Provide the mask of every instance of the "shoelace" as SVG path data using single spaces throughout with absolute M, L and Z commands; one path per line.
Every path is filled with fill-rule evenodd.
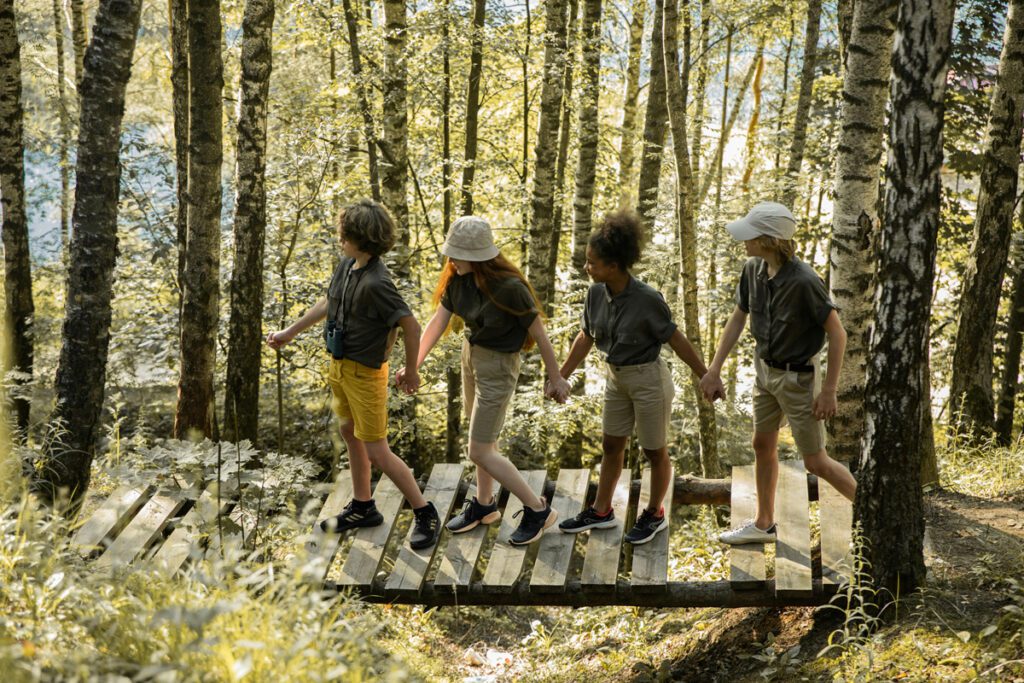
M 642 525 L 651 521 L 656 517 L 655 513 L 648 509 L 645 509 L 641 514 L 640 518 L 637 521 L 637 525 Z
M 429 514 L 429 510 L 422 513 L 414 513 L 415 517 L 415 525 L 421 528 L 426 527 L 426 529 L 432 531 L 439 525 L 440 521 L 438 518 L 433 515 Z

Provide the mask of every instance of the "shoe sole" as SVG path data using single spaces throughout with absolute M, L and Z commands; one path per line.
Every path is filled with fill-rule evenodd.
M 612 528 L 617 525 L 617 520 L 612 520 L 595 523 L 575 528 L 558 527 L 564 533 L 578 533 L 594 529 L 603 529 Z
M 543 535 L 545 530 L 549 528 L 557 521 L 558 513 L 553 508 L 544 524 L 535 536 L 527 540 L 519 542 L 515 542 L 509 539 L 509 544 L 515 546 L 523 546 L 528 545 L 536 541 Z
M 489 513 L 476 522 L 458 529 L 454 529 L 446 525 L 445 528 L 453 534 L 458 534 L 470 531 L 481 524 L 489 525 L 501 519 L 501 512 L 496 510 L 496 511 Z
M 423 542 L 416 544 L 410 542 L 410 548 L 414 550 L 420 550 L 429 548 L 435 545 L 439 541 L 440 534 L 438 534 L 428 542 Z
M 719 540 L 720 543 L 733 546 L 744 545 L 776 543 L 776 538 L 757 540 L 727 540 L 720 537 Z
M 634 541 L 630 541 L 629 539 L 624 539 L 633 546 L 646 544 L 651 541 L 662 531 L 668 527 L 668 523 L 666 518 L 662 523 L 655 531 L 645 538 Z

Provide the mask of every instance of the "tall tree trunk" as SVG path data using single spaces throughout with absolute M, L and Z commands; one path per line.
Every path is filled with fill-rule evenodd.
M 582 78 L 577 142 L 579 155 L 578 160 L 573 204 L 574 212 L 573 235 L 574 239 L 573 260 L 573 273 L 582 273 L 586 257 L 586 243 L 591 233 L 599 135 L 598 112 L 600 80 L 601 37 L 601 21 L 602 5 L 601 0 L 584 0 L 581 27 L 582 56 L 581 73 Z M 567 90 L 564 97 L 570 97 Z
M 680 70 L 677 31 L 680 13 L 675 0 L 668 0 L 664 7 L 663 47 L 668 113 L 670 123 L 676 172 L 676 201 L 678 213 L 678 232 L 680 237 L 681 269 L 685 333 L 701 356 L 701 337 L 697 299 L 696 245 L 693 198 L 693 178 L 690 165 L 686 119 L 686 104 L 690 68 L 685 66 Z M 722 476 L 717 447 L 717 432 L 714 407 L 703 398 L 698 378 L 691 374 L 691 383 L 697 403 L 701 453 L 700 458 L 703 476 L 713 478 Z M 678 0 L 683 4 L 685 21 L 689 19 L 689 0 Z
M 554 195 L 554 182 L 557 148 L 549 142 L 556 138 L 559 124 L 559 110 L 561 105 L 566 47 L 566 0 L 548 0 L 545 13 L 545 47 L 544 70 L 536 148 L 528 265 L 530 280 L 547 313 L 551 312 L 554 278 L 554 274 L 550 269 L 550 260 Z
M 852 35 L 855 6 L 859 0 L 837 0 L 838 38 L 842 68 L 844 75 L 847 69 L 848 50 Z
M 189 113 L 188 30 L 188 0 L 169 0 L 169 24 L 170 42 L 173 130 L 175 146 L 176 192 L 177 202 L 175 220 L 176 238 L 178 259 L 175 284 L 178 296 L 178 310 L 180 322 L 184 293 L 185 257 L 187 252 L 188 218 Z
M 80 91 L 80 117 L 72 236 L 61 350 L 55 381 L 56 405 L 50 421 L 61 428 L 51 432 L 59 436 L 46 444 L 46 460 L 38 476 L 46 494 L 55 499 L 64 490 L 77 502 L 87 491 L 104 396 L 114 270 L 117 248 L 117 223 L 120 171 L 119 157 L 121 128 L 126 92 L 140 19 L 141 0 L 100 0 Z
M 775 148 L 773 169 L 777 178 L 781 163 L 782 141 L 782 133 L 788 99 L 789 81 L 793 47 L 796 39 L 795 30 L 795 20 L 790 10 L 789 15 L 789 26 L 783 63 L 783 77 L 782 86 L 780 91 L 779 104 L 776 114 L 776 126 L 773 145 Z
M 212 437 L 214 431 L 214 379 L 219 313 L 220 227 L 221 199 L 223 62 L 221 52 L 220 0 L 189 0 L 188 11 L 190 106 L 188 184 L 188 225 L 180 340 L 180 371 L 174 433 L 176 438 Z
M 757 145 L 757 136 L 761 110 L 762 90 L 761 86 L 764 68 L 764 58 L 762 57 L 756 64 L 752 87 L 754 97 L 751 116 L 748 126 L 746 137 L 745 152 L 745 165 L 743 174 L 741 178 L 741 195 L 748 198 L 745 202 L 749 203 L 749 187 L 758 158 L 756 151 Z
M 368 77 L 363 74 L 362 60 L 358 36 L 359 17 L 352 5 L 352 0 L 343 0 L 343 7 L 348 35 L 353 78 L 355 82 L 360 111 L 362 115 L 367 148 L 368 168 L 371 195 L 375 201 L 381 201 L 380 173 L 378 168 L 377 149 L 377 137 L 375 131 L 373 115 L 370 103 L 370 88 L 368 82 Z
M 803 160 L 806 143 L 806 135 L 810 112 L 817 55 L 817 45 L 819 34 L 822 0 L 809 0 L 805 32 L 804 53 L 801 78 L 787 168 L 783 180 L 782 203 L 788 207 L 792 207 L 796 200 L 798 179 Z
M 65 89 L 64 23 L 60 0 L 53 0 L 52 7 L 57 63 L 57 107 L 59 124 L 58 135 L 58 157 L 60 181 L 60 225 L 59 229 L 62 251 L 66 253 L 68 242 L 68 225 L 70 217 L 70 198 L 68 154 L 68 147 L 70 132 L 68 110 Z
M 1022 347 L 1022 333 L 1024 333 L 1024 233 L 1019 233 L 1014 247 L 1013 266 L 1013 281 L 1007 332 L 1006 348 L 1003 363 L 1003 374 L 999 399 L 996 405 L 995 433 L 998 445 L 1007 446 L 1011 444 Z M 1024 203 L 1022 201 L 1020 219 L 1024 224 Z
M 639 82 L 642 52 L 644 22 L 647 5 L 646 0 L 634 0 L 632 7 L 625 87 L 623 106 L 623 116 L 620 131 L 619 165 L 620 207 L 625 208 L 632 206 L 632 195 L 633 169 L 635 158 L 635 140 L 639 93 Z
M 844 76 L 841 127 L 837 150 L 832 239 L 829 257 L 831 296 L 842 312 L 848 339 L 839 387 L 837 414 L 829 425 L 833 456 L 842 461 L 851 461 L 860 450 L 860 440 L 864 430 L 864 388 L 869 328 L 872 317 L 872 280 L 874 264 L 871 248 L 878 221 L 879 171 L 882 150 L 894 25 L 898 4 L 897 0 L 858 0 L 853 20 L 847 69 Z
M 450 133 L 451 111 L 451 75 L 449 25 L 450 13 L 448 0 L 444 0 L 444 18 L 442 26 L 443 72 L 442 97 L 442 148 L 443 220 L 442 231 L 446 237 L 452 221 L 452 198 L 451 137 Z M 446 371 L 446 391 L 447 397 L 445 462 L 456 462 L 460 460 L 461 412 L 461 370 L 457 364 L 450 364 Z
M 1009 5 L 998 77 L 993 88 L 982 168 L 971 257 L 967 265 L 961 299 L 950 390 L 951 405 L 950 426 L 977 441 L 989 436 L 994 428 L 992 384 L 993 337 L 1009 246 L 1020 159 L 1024 102 L 1024 0 L 1012 0 Z
M 650 234 L 653 227 L 657 208 L 666 126 L 668 120 L 663 41 L 663 26 L 666 0 L 655 0 L 652 27 L 650 53 L 650 70 L 638 183 L 637 208 L 646 234 Z
M 224 432 L 232 442 L 245 439 L 257 443 L 258 427 L 263 300 L 263 263 L 266 226 L 266 193 L 265 186 L 267 118 L 269 83 L 272 67 L 272 34 L 275 9 L 273 0 L 247 0 L 242 23 L 243 35 L 241 54 L 241 99 L 237 132 L 237 172 L 234 232 L 235 249 L 230 292 L 231 297 L 225 404 Z
M 565 176 L 568 165 L 569 149 L 573 103 L 572 95 L 576 52 L 578 0 L 569 0 L 566 56 L 563 80 L 563 93 L 559 126 L 558 147 L 554 185 L 555 189 L 555 197 L 553 215 L 552 245 L 550 250 L 549 267 L 552 273 L 556 272 L 561 235 L 564 229 L 563 221 L 565 201 Z M 574 234 L 574 249 L 572 262 L 574 269 L 577 262 L 575 249 L 580 245 Z M 577 271 L 584 280 L 587 276 L 582 271 L 582 261 Z
M 71 23 L 73 47 L 75 58 L 76 87 L 81 91 L 86 47 L 88 40 L 83 0 L 68 0 L 71 12 Z
M 923 487 L 930 484 L 938 485 L 939 481 L 938 461 L 936 456 L 933 423 L 931 412 L 931 396 L 930 321 L 926 333 L 927 339 L 921 364 L 921 393 L 920 413 L 921 419 L 920 456 L 920 482 Z
M 521 263 L 527 263 L 527 250 L 529 230 L 530 210 L 528 188 L 529 164 L 530 99 L 529 84 L 530 47 L 532 40 L 532 19 L 529 1 L 523 4 L 525 9 L 525 37 L 521 63 L 522 75 L 522 141 L 520 187 L 521 250 L 522 254 Z
M 880 236 L 874 329 L 871 334 L 866 389 L 866 424 L 858 474 L 860 481 L 854 507 L 866 541 L 865 556 L 876 586 L 890 591 L 883 604 L 916 589 L 926 576 L 923 555 L 924 518 L 920 481 L 922 377 L 928 334 L 940 209 L 943 108 L 953 11 L 952 0 L 901 0 L 897 35 L 901 36 L 892 54 L 893 81 L 888 163 L 886 169 L 885 220 Z M 850 51 L 851 71 L 856 71 L 854 64 L 857 25 Z
M 10 335 L 8 355 L 3 360 L 3 374 L 13 371 L 21 373 L 14 383 L 25 384 L 32 378 L 34 347 L 32 333 L 32 321 L 34 316 L 28 224 L 26 211 L 23 125 L 22 82 L 19 41 L 13 0 L 0 0 L 0 211 L 2 215 L 2 238 L 4 249 L 5 332 Z M 26 398 L 15 398 L 13 404 L 17 427 L 23 438 L 27 435 L 31 402 Z
M 713 218 L 714 222 L 717 226 L 720 220 L 723 177 L 722 167 L 723 161 L 723 151 L 727 134 L 725 123 L 728 112 L 728 102 L 732 53 L 732 38 L 734 29 L 730 24 L 727 28 L 726 45 L 726 58 L 724 70 L 723 89 L 721 104 L 720 127 L 718 146 L 714 159 L 714 175 L 716 179 L 716 191 Z M 717 333 L 716 318 L 713 307 L 718 295 L 718 260 L 719 250 L 722 245 L 716 242 L 712 247 L 709 260 L 707 286 L 709 297 L 708 311 L 713 313 L 709 316 L 709 328 L 707 349 L 717 349 Z
M 695 187 L 700 177 L 703 140 L 703 132 L 705 116 L 705 104 L 709 66 L 710 32 L 711 5 L 710 0 L 701 0 L 700 7 L 701 22 L 700 47 L 698 62 L 696 91 L 694 96 L 695 108 L 693 120 L 692 140 L 690 157 L 692 181 Z M 699 206 L 694 206 L 695 214 L 699 212 Z
M 461 191 L 462 215 L 472 215 L 473 209 L 472 183 L 474 178 L 477 160 L 477 142 L 478 116 L 480 100 L 480 84 L 482 69 L 483 43 L 486 8 L 486 0 L 474 0 L 471 35 L 470 69 L 467 89 L 466 108 L 465 149 Z

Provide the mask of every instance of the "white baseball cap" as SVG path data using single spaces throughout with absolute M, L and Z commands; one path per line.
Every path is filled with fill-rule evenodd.
M 441 253 L 453 259 L 475 262 L 481 262 L 490 260 L 498 256 L 499 250 L 495 244 L 490 226 L 484 219 L 474 216 L 462 216 L 453 223 L 441 249 Z
M 796 229 L 796 221 L 790 210 L 783 205 L 775 202 L 761 202 L 752 207 L 745 217 L 727 224 L 726 228 L 735 240 L 745 241 L 762 236 L 768 236 L 786 240 L 792 239 Z

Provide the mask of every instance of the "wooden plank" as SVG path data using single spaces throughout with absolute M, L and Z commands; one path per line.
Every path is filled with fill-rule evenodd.
M 518 518 L 514 519 L 512 515 L 521 508 L 521 502 L 511 494 L 508 499 L 494 549 L 489 561 L 481 584 L 497 591 L 510 591 L 520 575 L 526 555 L 527 547 L 509 545 L 508 539 L 518 526 Z M 530 470 L 522 473 L 531 491 L 538 495 L 542 494 L 546 476 L 546 470 Z
M 822 569 L 822 584 L 833 585 L 842 583 L 851 576 L 853 564 L 853 558 L 851 546 L 853 516 L 852 503 L 826 482 L 819 478 L 820 542 Z
M 181 569 L 190 556 L 197 555 L 203 543 L 203 530 L 210 533 L 211 546 L 215 544 L 218 533 L 216 523 L 218 512 L 226 515 L 231 508 L 237 495 L 237 482 L 226 482 L 220 492 L 221 504 L 219 510 L 217 504 L 217 489 L 215 484 L 211 484 L 202 494 L 183 519 L 178 522 L 174 530 L 157 551 L 151 560 L 156 570 L 172 574 Z
M 605 529 L 594 529 L 590 531 L 586 547 L 586 553 L 581 575 L 581 584 L 588 587 L 603 587 L 614 588 L 617 578 L 625 520 L 628 510 L 628 503 L 630 487 L 630 471 L 624 467 L 613 494 L 612 506 L 615 516 L 616 526 Z
M 775 572 L 776 590 L 780 596 L 809 594 L 813 590 L 811 564 L 808 483 L 802 460 L 780 462 L 776 501 L 776 516 L 777 531 Z
M 764 587 L 766 579 L 764 544 L 747 544 L 729 546 L 730 564 L 730 585 L 737 590 L 751 590 Z M 735 529 L 757 515 L 757 501 L 755 471 L 754 466 L 732 467 L 731 505 L 730 520 Z
M 445 553 L 440 563 L 433 584 L 437 586 L 454 586 L 463 587 L 468 586 L 491 525 L 481 524 L 469 531 L 459 534 L 451 534 Z M 476 495 L 476 486 L 471 486 L 466 497 L 467 501 Z M 493 493 L 494 501 L 499 497 L 500 488 L 495 481 Z
M 319 521 L 339 514 L 352 497 L 353 487 L 350 471 L 342 471 L 337 476 L 334 487 L 329 494 L 319 514 L 312 530 L 306 537 L 305 545 L 308 555 L 308 561 L 302 570 L 302 578 L 307 581 L 319 584 L 323 582 L 340 542 L 340 535 L 321 531 Z
M 400 593 L 417 592 L 421 589 L 428 569 L 440 543 L 418 550 L 413 550 L 409 545 L 409 538 L 414 531 L 411 525 L 409 532 L 396 560 L 393 570 L 385 585 L 386 590 Z M 442 521 L 447 518 L 459 487 L 461 476 L 464 468 L 462 464 L 442 463 L 434 466 L 424 492 L 424 497 L 434 504 Z
M 158 538 L 169 521 L 183 504 L 183 499 L 166 493 L 158 492 L 140 509 L 138 513 L 98 559 L 96 565 L 100 570 L 128 565 L 154 541 Z
M 632 564 L 631 585 L 635 588 L 662 587 L 666 584 L 668 568 L 668 548 L 671 529 L 670 527 L 659 533 L 654 539 L 645 544 L 634 546 L 632 554 Z M 637 515 L 646 508 L 650 497 L 650 468 L 645 468 L 643 472 L 641 494 L 638 502 Z M 670 520 L 673 491 L 673 487 L 669 485 L 663 504 L 665 510 L 666 518 Z
M 550 527 L 538 542 L 538 551 L 530 583 L 531 589 L 546 592 L 559 592 L 565 590 L 572 553 L 577 535 L 561 533 L 556 527 Z M 558 520 L 573 518 L 582 509 L 590 474 L 588 469 L 560 470 L 557 480 L 554 497 L 551 504 L 553 509 L 558 512 Z
M 352 543 L 345 559 L 337 585 L 343 586 L 369 587 L 376 576 L 387 544 L 391 536 L 404 501 L 404 497 L 395 484 L 388 477 L 382 476 L 374 491 L 374 498 L 378 509 L 384 518 L 384 522 L 379 526 L 359 529 L 355 532 Z
M 109 537 L 116 535 L 130 520 L 144 504 L 154 489 L 149 485 L 127 485 L 118 489 L 78 528 L 72 540 L 72 545 L 78 548 L 82 555 L 88 556 L 102 550 L 104 541 Z

